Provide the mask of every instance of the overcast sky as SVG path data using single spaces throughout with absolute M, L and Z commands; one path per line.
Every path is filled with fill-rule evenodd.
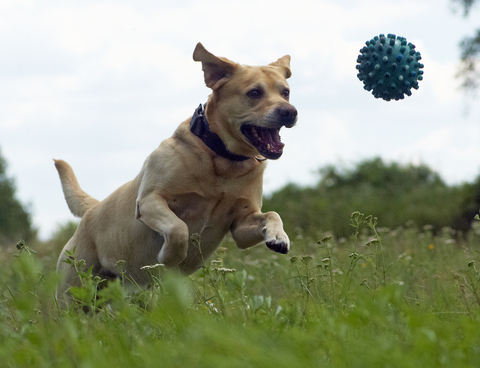
M 267 166 L 264 188 L 267 193 L 291 182 L 307 185 L 318 181 L 317 169 L 328 164 L 350 165 L 378 155 L 388 161 L 426 163 L 451 184 L 474 180 L 480 173 L 480 110 L 477 99 L 465 99 L 455 78 L 459 57 L 458 42 L 480 26 L 480 12 L 476 8 L 468 18 L 454 12 L 450 0 L 325 0 L 267 1 L 253 0 L 231 1 L 170 0 L 154 1 L 120 0 L 70 1 L 0 0 L 0 150 L 8 165 L 8 175 L 15 179 L 19 199 L 28 205 L 43 239 L 50 236 L 58 224 L 74 219 L 66 205 L 52 158 L 64 159 L 72 165 L 84 190 L 101 200 L 119 186 L 137 176 L 144 160 L 199 104 L 206 101 L 209 91 L 204 85 L 201 65 L 191 60 L 195 45 L 200 40 L 210 52 L 244 64 L 261 65 L 269 63 L 286 54 L 292 56 L 291 101 L 300 112 L 296 128 L 282 131 L 282 139 L 286 144 L 283 157 Z M 365 90 L 356 76 L 356 58 L 365 41 L 381 33 L 394 33 L 414 43 L 423 56 L 425 77 L 411 97 L 399 102 L 378 100 Z

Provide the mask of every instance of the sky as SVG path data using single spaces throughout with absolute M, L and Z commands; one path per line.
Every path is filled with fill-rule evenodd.
M 466 19 L 450 0 L 298 0 L 294 1 L 156 0 L 152 1 L 122 0 L 68 1 L 0 0 L 0 154 L 8 161 L 7 175 L 14 179 L 19 200 L 28 207 L 41 239 L 49 238 L 59 225 L 74 219 L 67 207 L 52 159 L 63 159 L 71 164 L 83 189 L 97 199 L 103 199 L 122 184 L 135 178 L 147 156 L 205 101 L 210 93 L 204 82 L 200 64 L 193 61 L 192 52 L 199 41 L 212 53 L 243 64 L 265 65 L 286 54 L 292 55 L 291 100 L 300 114 L 295 128 L 282 130 L 282 141 L 286 144 L 283 156 L 277 161 L 270 161 L 264 177 L 264 192 L 268 194 L 290 182 L 310 186 L 319 180 L 318 169 L 330 164 L 350 167 L 363 160 L 379 156 L 388 162 L 427 164 L 450 185 L 473 181 L 480 173 L 480 109 L 477 98 L 468 98 L 459 88 L 460 82 L 456 77 L 460 54 L 458 43 L 480 26 L 480 10 L 476 7 Z M 423 59 L 425 75 L 419 89 L 404 100 L 387 102 L 373 97 L 356 77 L 356 59 L 365 42 L 381 33 L 393 33 L 415 44 Z

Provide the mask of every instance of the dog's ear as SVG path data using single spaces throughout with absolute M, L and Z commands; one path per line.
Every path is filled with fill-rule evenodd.
M 194 51 L 193 56 L 193 60 L 202 62 L 202 69 L 204 72 L 204 76 L 206 85 L 213 90 L 218 88 L 230 79 L 238 65 L 224 58 L 220 58 L 207 51 L 201 43 L 198 43 Z
M 282 68 L 284 72 L 284 75 L 286 79 L 290 78 L 292 74 L 290 68 L 290 59 L 291 61 L 290 55 L 285 55 L 277 60 L 277 61 L 270 64 L 272 66 L 274 66 Z

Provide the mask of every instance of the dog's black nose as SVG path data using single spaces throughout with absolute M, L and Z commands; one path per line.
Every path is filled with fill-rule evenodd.
M 291 105 L 287 105 L 289 106 L 283 106 L 278 109 L 278 111 L 281 121 L 282 125 L 286 126 L 287 128 L 291 128 L 295 124 L 297 116 L 297 111 L 295 107 Z

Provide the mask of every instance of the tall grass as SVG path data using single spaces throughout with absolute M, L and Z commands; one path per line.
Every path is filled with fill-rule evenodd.
M 380 228 L 381 220 L 355 212 L 350 219 L 352 237 L 336 239 L 326 234 L 320 239 L 309 238 L 299 230 L 292 235 L 291 255 L 277 255 L 262 245 L 240 252 L 228 238 L 210 261 L 192 277 L 181 278 L 156 265 L 145 268 L 153 281 L 148 289 L 127 290 L 122 284 L 129 280 L 119 280 L 98 291 L 96 286 L 101 280 L 96 279 L 77 261 L 78 272 L 84 279 L 84 287 L 71 292 L 80 301 L 68 310 L 59 309 L 54 296 L 59 277 L 53 272 L 54 257 L 43 258 L 20 242 L 15 258 L 11 254 L 2 262 L 0 272 L 0 367 L 89 367 L 110 366 L 133 367 L 417 367 L 477 367 L 480 361 L 480 229 L 472 231 L 466 239 L 456 237 L 450 229 L 444 229 L 440 235 L 434 236 L 430 227 L 419 229 L 411 225 L 395 229 Z

